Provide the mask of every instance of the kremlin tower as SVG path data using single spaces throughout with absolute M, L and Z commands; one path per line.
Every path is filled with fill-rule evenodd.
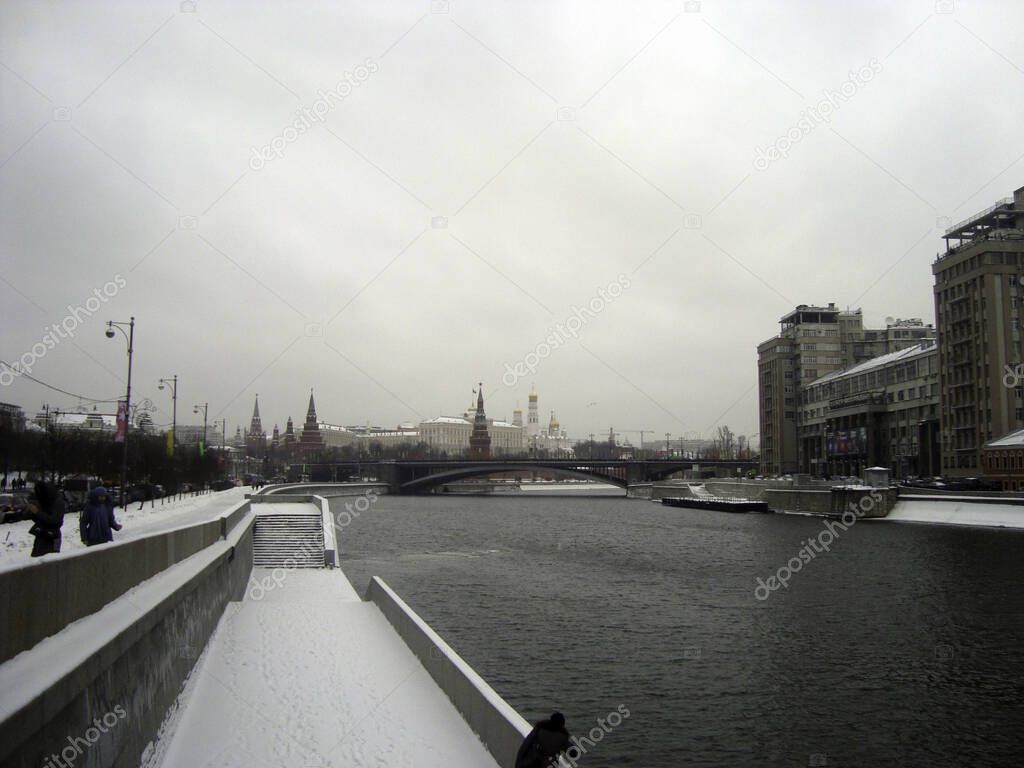
M 312 389 L 311 391 L 306 418 L 298 443 L 298 449 L 300 454 L 306 458 L 320 453 L 324 447 L 323 439 L 319 429 Z
M 262 426 L 259 409 L 258 393 L 255 400 L 253 413 L 249 429 L 245 439 L 247 455 L 258 458 L 262 458 L 266 451 L 266 443 L 267 437 Z
M 289 416 L 287 420 L 286 429 L 283 438 L 283 447 L 286 455 L 290 455 L 294 447 L 296 440 L 292 418 Z
M 489 459 L 490 455 L 491 438 L 488 432 L 486 415 L 484 409 L 484 403 L 482 391 L 482 383 L 479 383 L 478 396 L 472 431 L 470 438 L 470 445 L 467 457 L 474 460 Z

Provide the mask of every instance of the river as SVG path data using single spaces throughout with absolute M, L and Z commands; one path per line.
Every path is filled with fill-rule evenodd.
M 380 575 L 456 649 L 496 690 L 531 721 L 560 709 L 572 733 L 593 739 L 581 766 L 951 766 L 1006 766 L 1020 763 L 1024 717 L 1024 532 L 861 520 L 774 592 L 755 597 L 758 576 L 766 580 L 823 530 L 824 520 L 810 517 L 721 513 L 663 507 L 652 502 L 613 497 L 530 496 L 380 498 L 337 534 L 342 568 L 361 592 L 372 575 Z

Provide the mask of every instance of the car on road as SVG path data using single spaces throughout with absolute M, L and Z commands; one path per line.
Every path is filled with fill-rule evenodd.
M 30 517 L 27 511 L 28 497 L 28 492 L 20 493 L 16 492 L 0 494 L 0 523 L 16 522 L 28 519 Z

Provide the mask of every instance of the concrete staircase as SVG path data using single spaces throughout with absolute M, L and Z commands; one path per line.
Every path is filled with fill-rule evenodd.
M 263 504 L 252 507 L 257 511 L 253 535 L 254 567 L 295 569 L 300 568 L 325 568 L 324 545 L 324 536 L 321 513 L 314 508 L 311 512 L 306 504 Z

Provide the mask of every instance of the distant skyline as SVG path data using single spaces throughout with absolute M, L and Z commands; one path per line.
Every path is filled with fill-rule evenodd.
M 481 380 L 491 418 L 509 418 L 536 381 L 543 424 L 553 408 L 571 437 L 606 436 L 610 425 L 637 444 L 639 431 L 710 437 L 721 423 L 746 436 L 757 432 L 756 345 L 777 332 L 779 318 L 799 303 L 862 307 L 867 327 L 882 327 L 887 316 L 934 322 L 931 267 L 945 228 L 1024 186 L 1024 149 L 1018 116 L 1024 113 L 1024 4 L 1015 1 L 810 2 L 488 3 L 410 1 L 276 4 L 204 0 L 191 3 L 5 3 L 0 10 L 0 360 L 30 360 L 32 375 L 63 390 L 105 400 L 124 394 L 125 340 L 104 338 L 105 321 L 137 317 L 133 401 L 150 398 L 157 423 L 171 423 L 171 400 L 157 380 L 179 375 L 178 422 L 195 423 L 192 404 L 209 402 L 209 419 L 247 428 L 258 391 L 265 429 L 302 422 L 311 386 L 320 416 L 333 423 L 390 425 L 461 413 Z M 44 402 L 66 410 L 77 402 L 22 377 L 0 381 L 0 398 L 34 414 Z

